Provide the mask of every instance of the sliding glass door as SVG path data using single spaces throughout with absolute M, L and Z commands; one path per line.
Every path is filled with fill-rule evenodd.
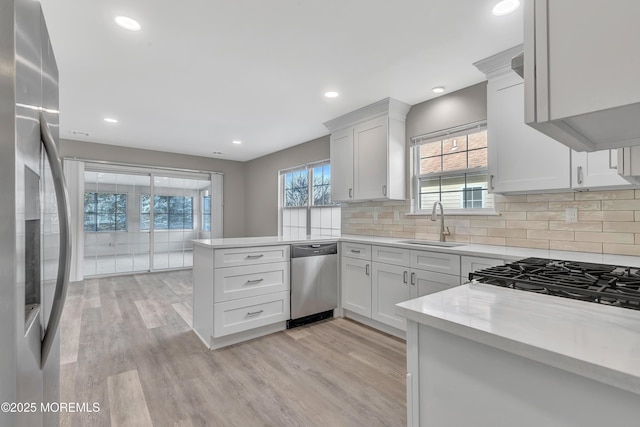
M 222 175 L 158 170 L 147 171 L 133 167 L 86 164 L 83 187 L 77 191 L 82 192 L 84 244 L 83 270 L 85 276 L 96 276 L 181 268 L 187 268 L 193 265 L 193 239 L 222 237 Z
M 210 196 L 205 196 L 210 192 L 211 184 L 210 179 L 199 179 L 171 176 L 154 175 L 154 194 L 152 199 L 150 195 L 146 195 L 141 198 L 141 211 L 144 215 L 143 226 L 148 230 L 153 228 L 153 269 L 161 269 L 189 267 L 193 265 L 193 246 L 191 241 L 200 237 L 200 231 L 211 231 L 211 201 Z
M 86 170 L 84 174 L 84 276 L 91 276 L 146 271 L 150 271 L 150 235 L 148 231 L 142 230 L 139 224 L 140 213 L 134 202 L 141 194 L 148 193 L 150 188 L 150 175 L 122 173 L 94 170 Z

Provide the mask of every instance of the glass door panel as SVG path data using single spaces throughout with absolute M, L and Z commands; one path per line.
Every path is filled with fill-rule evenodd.
M 211 229 L 210 201 L 208 207 L 208 215 L 205 206 L 205 197 L 209 195 L 211 180 L 172 176 L 153 175 L 154 188 L 153 203 L 149 200 L 143 204 L 146 210 L 147 204 L 153 217 L 153 269 L 180 268 L 193 266 L 192 245 L 191 241 L 200 238 L 205 228 Z
M 140 230 L 140 213 L 136 202 L 142 193 L 148 193 L 150 188 L 150 176 L 95 170 L 86 170 L 85 174 L 84 191 L 84 230 L 85 238 L 84 271 L 85 276 L 106 275 L 132 272 L 149 271 L 149 231 Z

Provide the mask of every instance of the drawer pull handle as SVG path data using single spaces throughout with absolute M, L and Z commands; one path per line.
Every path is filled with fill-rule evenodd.
M 260 309 L 262 310 L 260 310 L 253 312 L 249 312 L 248 311 L 247 316 L 255 316 L 260 314 L 263 313 L 264 310 Z
M 365 273 L 368 277 L 370 274 L 370 265 L 368 264 L 367 263 L 365 269 Z
M 262 278 L 258 279 L 250 280 L 247 281 L 248 284 L 254 284 L 259 283 L 265 280 Z
M 417 273 L 413 272 L 411 274 L 411 285 L 416 285 L 416 274 Z
M 351 249 L 351 252 L 354 253 L 361 253 L 361 251 L 359 250 Z
M 248 255 L 247 258 L 250 259 L 258 259 L 263 257 L 264 255 L 265 254 L 261 254 L 257 255 Z
M 403 273 L 403 283 L 408 283 L 408 273 L 409 272 L 405 271 Z

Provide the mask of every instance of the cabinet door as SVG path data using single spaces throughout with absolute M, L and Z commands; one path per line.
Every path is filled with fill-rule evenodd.
M 640 62 L 637 55 L 637 42 L 640 38 L 640 27 L 637 22 L 640 15 L 640 2 L 634 1 L 611 2 L 594 0 L 536 1 L 536 9 L 543 11 L 545 5 L 547 19 L 535 19 L 536 33 L 541 32 L 547 43 L 536 42 L 536 51 L 541 50 L 548 62 L 549 106 L 550 120 L 573 116 L 640 102 L 640 87 L 637 82 L 640 71 Z
M 417 270 L 412 270 L 410 278 L 411 288 L 411 297 L 415 298 L 441 291 L 457 286 L 461 284 L 459 276 L 439 273 L 415 269 Z
M 572 151 L 572 184 L 575 189 L 588 189 L 603 187 L 621 187 L 628 186 L 631 184 L 618 174 L 617 165 L 617 149 L 611 149 L 592 152 L 582 152 Z
M 354 153 L 353 134 L 353 129 L 349 128 L 332 134 L 330 138 L 331 183 L 331 195 L 332 201 L 348 201 L 353 199 L 353 181 L 354 177 L 353 160 Z
M 569 148 L 524 124 L 524 86 L 521 78 L 514 73 L 488 81 L 488 136 L 490 191 L 497 193 L 566 189 L 570 189 L 570 152 Z
M 486 258 L 482 257 L 466 256 L 461 256 L 461 280 L 463 284 L 469 281 L 469 274 L 472 272 L 483 269 L 495 266 L 503 265 L 505 262 L 501 259 Z
M 373 263 L 372 274 L 372 318 L 383 323 L 394 327 L 401 330 L 406 331 L 406 319 L 395 314 L 395 304 L 411 299 L 411 291 L 409 283 L 410 272 L 408 267 L 378 263 Z
M 353 312 L 371 318 L 371 280 L 370 271 L 371 265 L 370 261 L 341 257 L 341 281 L 342 307 Z
M 369 121 L 355 127 L 353 135 L 354 141 L 354 173 L 353 180 L 355 199 L 360 200 L 382 199 L 387 197 L 388 131 L 388 118 L 384 117 Z

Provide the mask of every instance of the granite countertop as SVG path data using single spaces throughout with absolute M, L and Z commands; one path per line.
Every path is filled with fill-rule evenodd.
M 640 394 L 640 311 L 608 306 L 482 284 L 471 283 L 440 292 L 397 304 L 396 309 L 397 314 L 419 323 L 586 377 L 635 393 Z

